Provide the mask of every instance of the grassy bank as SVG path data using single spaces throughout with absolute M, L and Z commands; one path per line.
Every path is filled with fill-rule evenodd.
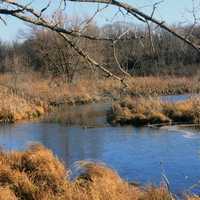
M 159 99 L 151 98 L 132 98 L 129 96 L 121 100 L 114 102 L 111 110 L 108 114 L 108 120 L 113 124 L 120 124 L 122 125 L 129 124 L 137 126 L 141 126 L 149 124 L 160 124 L 183 123 L 188 123 L 200 124 L 200 98 L 194 97 L 186 101 L 173 103 L 167 102 L 163 102 Z
M 7 88 L 3 87 L 0 86 L 0 100 L 1 98 L 0 105 L 0 123 L 12 123 L 17 121 L 28 120 L 32 120 L 38 118 L 45 113 L 47 108 L 43 102 L 38 103 L 36 104 L 29 101 L 17 95 L 11 93 Z
M 41 101 L 45 102 L 47 104 L 52 106 L 56 106 L 64 103 L 67 104 L 84 104 L 99 100 L 98 90 L 92 80 L 81 80 L 76 82 L 78 83 L 70 84 L 64 83 L 58 78 L 55 80 L 53 80 L 49 77 L 44 77 L 40 74 L 36 73 L 29 73 L 25 74 L 20 74 L 16 76 L 16 81 L 12 74 L 8 74 L 0 75 L 0 85 L 9 89 L 17 95 L 22 97 L 28 100 L 32 100 L 36 102 Z
M 192 78 L 187 77 L 165 76 L 157 77 L 151 76 L 147 76 L 149 77 L 133 77 L 128 79 L 127 82 L 129 86 L 130 87 L 124 90 L 123 91 L 122 87 L 120 88 L 116 81 L 110 80 L 105 81 L 101 86 L 104 91 L 108 93 L 111 92 L 117 96 L 119 93 L 132 96 L 151 96 L 170 95 L 174 95 L 190 93 L 199 93 L 200 91 L 200 79 L 197 77 L 190 77 Z
M 122 95 L 126 94 L 132 96 L 153 96 L 175 94 L 196 93 L 200 93 L 200 79 L 197 77 L 188 78 L 184 77 L 171 77 L 167 76 L 165 77 L 133 77 L 126 80 L 129 86 L 128 88 L 124 88 L 124 86 L 118 81 L 109 78 L 105 79 L 98 79 L 94 78 L 90 79 L 77 79 L 73 84 L 63 83 L 59 78 L 53 79 L 49 77 L 45 77 L 40 74 L 36 73 L 27 73 L 25 74 L 20 74 L 15 77 L 13 74 L 8 74 L 0 75 L 0 85 L 10 88 L 20 95 L 25 96 L 30 99 L 41 100 L 53 105 L 58 105 L 63 103 L 72 104 L 83 104 L 106 99 L 109 98 L 118 98 Z
M 26 152 L 16 152 L 18 151 L 9 152 L 1 151 L 0 156 L 0 200 L 15 200 L 19 199 L 30 200 L 169 200 L 173 198 L 171 196 L 167 191 L 165 187 L 156 188 L 152 186 L 140 188 L 130 184 L 120 178 L 117 173 L 101 164 L 84 163 L 80 164 L 84 169 L 82 174 L 73 181 L 69 181 L 69 170 L 64 167 L 64 166 L 51 152 L 40 145 L 32 145 Z
M 52 79 L 37 73 L 24 73 L 16 75 L 10 74 L 0 74 L 0 97 L 2 100 L 0 104 L 0 122 L 11 122 L 36 118 L 42 115 L 49 110 L 50 107 L 57 107 L 66 104 L 72 105 L 93 103 L 92 102 L 104 101 L 112 99 L 120 99 L 124 96 L 136 97 L 141 96 L 145 97 L 152 96 L 157 96 L 171 94 L 175 94 L 196 93 L 200 92 L 200 80 L 196 77 L 190 78 L 182 77 L 133 77 L 128 79 L 127 82 L 129 87 L 125 89 L 121 83 L 112 79 L 92 79 L 88 80 L 84 79 L 78 80 L 72 84 L 62 83 L 60 79 Z M 115 105 L 114 107 L 114 112 L 119 112 Z M 124 121 L 130 121 L 125 116 Z M 112 120 L 120 122 L 117 117 L 117 120 Z M 129 112 L 125 108 L 125 112 Z M 164 121 L 169 119 L 165 118 Z M 121 123 L 123 121 L 121 117 Z M 144 113 L 137 113 L 142 114 Z

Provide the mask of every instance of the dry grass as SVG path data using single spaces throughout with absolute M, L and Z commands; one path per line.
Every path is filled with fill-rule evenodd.
M 167 102 L 163 102 L 159 99 L 153 98 L 135 98 L 127 97 L 118 102 L 113 103 L 112 109 L 108 115 L 108 119 L 111 123 L 116 124 L 132 124 L 138 126 L 150 124 L 177 123 L 175 122 L 184 123 L 189 123 L 200 124 L 200 98 L 194 97 L 186 101 L 182 102 L 173 103 Z
M 84 163 L 83 167 L 84 167 L 83 173 L 74 181 L 70 181 L 68 175 L 68 171 L 64 166 L 51 152 L 40 145 L 32 145 L 26 152 L 9 152 L 1 151 L 0 156 L 0 199 L 5 200 L 15 200 L 19 199 L 30 200 L 166 200 L 171 199 L 171 197 L 164 187 L 157 188 L 153 187 L 148 187 L 145 189 L 141 189 L 135 186 L 129 184 L 121 179 L 116 172 L 101 164 Z
M 29 120 L 37 118 L 44 114 L 45 110 L 45 107 L 43 103 L 37 104 L 31 103 L 26 100 L 25 99 L 14 94 L 12 94 L 5 88 L 0 86 L 0 100 L 1 98 L 0 105 L 0 123 L 4 123 L 8 122 L 8 123 L 17 121 L 26 120 L 28 119 Z
M 150 76 L 146 77 L 135 77 L 129 78 L 127 82 L 129 86 L 129 88 L 125 91 L 126 95 L 135 96 L 149 96 L 168 95 L 178 94 L 193 93 L 199 93 L 200 91 L 200 79 L 197 77 L 187 78 L 189 77 L 179 77 L 167 76 L 161 77 Z M 100 86 L 101 90 L 105 93 L 111 94 L 115 97 L 121 93 L 123 93 L 122 86 L 116 81 L 107 79 L 106 81 L 102 81 L 100 82 Z
M 118 81 L 111 79 L 99 79 L 91 78 L 90 80 L 86 79 L 76 80 L 76 82 L 72 84 L 63 83 L 59 78 L 55 79 L 51 79 L 40 74 L 31 72 L 33 73 L 23 73 L 16 76 L 9 74 L 0 75 L 0 84 L 5 85 L 9 87 L 14 88 L 21 94 L 25 94 L 25 96 L 35 99 L 39 101 L 41 100 L 46 102 L 52 105 L 58 105 L 63 103 L 74 104 L 82 104 L 102 100 L 106 98 L 116 98 L 125 93 L 126 95 L 135 96 L 151 96 L 173 94 L 196 93 L 200 92 L 200 79 L 197 77 L 188 78 L 184 77 L 133 77 L 128 79 L 129 88 L 124 89 L 123 85 Z
M 142 188 L 137 187 L 130 184 L 121 179 L 117 173 L 104 165 L 87 162 L 81 162 L 80 166 L 82 167 L 82 174 L 73 181 L 69 181 L 69 172 L 59 160 L 55 157 L 51 151 L 44 148 L 43 146 L 34 144 L 30 146 L 28 150 L 24 152 L 19 152 L 15 151 L 11 152 L 0 151 L 0 200 L 171 200 L 173 199 L 171 195 L 164 186 L 157 187 L 149 186 Z M 188 200 L 198 200 L 198 197 L 188 197 Z
M 18 75 L 15 81 L 12 74 L 8 74 L 0 75 L 0 84 L 9 88 L 13 88 L 19 96 L 20 95 L 26 98 L 32 99 L 38 101 L 43 101 L 51 105 L 59 105 L 63 103 L 72 104 L 80 104 L 89 103 L 93 101 L 97 101 L 99 97 L 98 96 L 97 91 L 96 84 L 94 84 L 92 80 L 81 80 L 74 84 L 66 84 L 62 83 L 60 79 L 52 80 L 49 78 L 44 78 L 39 74 L 33 73 L 24 74 Z
M 178 94 L 191 93 L 196 93 L 200 92 L 200 81 L 198 77 L 191 77 L 193 78 L 166 76 L 168 77 L 142 77 L 132 78 L 130 81 L 130 94 L 133 95 L 151 96 L 160 95 Z
M 120 82 L 110 79 L 106 79 L 76 80 L 76 82 L 72 84 L 63 84 L 59 78 L 52 80 L 48 77 L 45 77 L 40 74 L 31 72 L 33 73 L 23 73 L 16 76 L 12 74 L 0 74 L 0 122 L 12 122 L 22 120 L 27 120 L 36 118 L 41 115 L 52 107 L 64 104 L 84 104 L 108 99 L 120 99 L 123 95 L 136 96 L 147 96 L 151 95 L 155 96 L 169 94 L 192 93 L 196 93 L 200 91 L 200 81 L 197 77 L 192 79 L 188 78 L 166 77 L 158 78 L 160 77 L 133 77 L 128 80 L 129 88 L 124 89 Z M 144 102 L 137 105 L 139 107 L 143 104 L 143 108 L 138 108 L 139 109 L 145 109 L 145 111 L 135 112 L 134 113 L 135 122 L 139 121 L 143 124 L 147 124 L 146 115 L 152 107 L 157 105 L 153 102 L 144 103 Z M 129 110 L 130 102 L 128 107 L 122 105 L 122 108 L 115 106 L 116 115 L 122 115 L 121 120 L 122 123 L 126 123 L 132 119 L 132 108 Z M 155 113 L 151 112 L 151 117 L 150 121 L 153 123 L 162 122 L 168 122 L 169 120 L 157 109 L 155 109 Z M 128 99 L 122 103 L 128 103 Z M 178 112 L 176 116 L 178 119 Z M 124 118 L 125 122 L 122 122 Z

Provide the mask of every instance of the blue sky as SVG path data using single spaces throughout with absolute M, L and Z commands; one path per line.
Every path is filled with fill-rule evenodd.
M 185 11 L 192 9 L 192 0 L 164 0 L 159 6 L 159 11 L 157 11 L 155 15 L 156 17 L 165 21 L 169 24 L 177 24 L 178 22 L 182 22 L 190 19 L 188 14 L 186 17 Z M 26 32 L 29 30 L 26 24 L 14 18 L 6 17 L 7 22 L 7 26 L 3 25 L 3 23 L 0 24 L 0 40 L 6 41 L 8 42 L 19 39 L 20 35 L 19 32 L 25 31 Z M 70 3 L 69 1 L 66 12 L 71 16 L 88 16 L 95 12 L 97 5 L 92 4 Z M 151 5 L 158 0 L 121 0 L 130 4 L 141 9 L 146 12 L 150 13 L 152 9 Z M 116 12 L 116 8 L 110 7 L 102 13 L 96 18 L 98 24 L 103 25 L 107 23 L 111 23 L 112 18 Z M 125 17 L 121 15 L 113 19 L 116 21 L 128 21 L 135 20 L 131 17 Z M 33 5 L 37 7 L 42 7 L 40 0 L 35 0 Z M 50 7 L 50 11 L 54 10 Z M 22 2 L 28 2 L 26 1 L 19 1 Z M 42 1 L 43 3 L 46 1 Z

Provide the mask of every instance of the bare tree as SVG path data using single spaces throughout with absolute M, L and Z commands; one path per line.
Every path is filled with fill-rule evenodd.
M 55 32 L 65 41 L 65 45 L 70 46 L 83 58 L 87 61 L 89 65 L 93 66 L 99 69 L 109 76 L 114 78 L 120 81 L 126 85 L 124 78 L 117 75 L 112 72 L 106 68 L 104 64 L 98 62 L 79 46 L 76 41 L 73 40 L 73 38 L 84 38 L 90 40 L 98 40 L 111 42 L 111 44 L 114 44 L 119 40 L 123 39 L 123 35 L 125 35 L 128 31 L 126 32 L 116 39 L 105 38 L 88 34 L 89 33 L 85 33 L 84 28 L 77 29 L 73 29 L 62 27 L 59 23 L 55 23 L 55 21 L 44 16 L 51 4 L 50 0 L 45 7 L 40 10 L 32 7 L 31 3 L 26 4 L 22 4 L 12 0 L 2 0 L 0 4 L 0 13 L 1 19 L 5 24 L 5 20 L 3 19 L 3 15 L 8 15 L 12 16 L 29 23 L 44 27 L 50 30 Z M 116 6 L 120 11 L 124 10 L 130 15 L 143 23 L 146 23 L 148 26 L 149 38 L 151 45 L 152 50 L 154 51 L 153 41 L 151 36 L 150 23 L 154 24 L 172 35 L 191 47 L 197 52 L 200 53 L 200 49 L 198 44 L 183 35 L 167 25 L 164 21 L 157 20 L 154 16 L 154 12 L 156 8 L 156 4 L 154 4 L 153 10 L 151 14 L 149 15 L 136 8 L 132 5 L 127 4 L 117 0 L 58 0 L 60 9 L 64 9 L 68 1 L 76 3 L 93 3 L 104 4 L 106 7 L 110 5 Z M 116 60 L 119 68 L 123 74 L 127 75 L 127 72 L 123 70 L 117 58 L 115 50 L 115 44 L 114 48 L 115 61 Z M 95 12 L 94 16 L 99 12 L 101 12 L 101 9 L 99 9 Z M 94 18 L 92 17 L 88 22 L 89 22 Z

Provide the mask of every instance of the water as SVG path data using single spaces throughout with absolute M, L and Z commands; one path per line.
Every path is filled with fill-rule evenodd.
M 45 123 L 46 122 L 55 122 L 64 123 L 68 125 L 68 126 L 77 125 L 85 127 L 99 127 L 106 126 L 107 124 L 106 114 L 107 112 L 111 107 L 111 102 L 102 102 L 100 103 L 93 103 L 86 105 L 77 105 L 75 106 L 63 105 L 55 109 L 53 113 L 44 118 Z
M 63 124 L 51 123 L 24 123 L 0 126 L 0 144 L 4 149 L 13 150 L 22 150 L 26 149 L 28 144 L 32 142 L 37 142 L 41 143 L 52 150 L 69 168 L 73 169 L 74 163 L 81 160 L 91 160 L 105 163 L 110 167 L 117 171 L 125 180 L 137 182 L 144 185 L 151 183 L 158 185 L 162 182 L 162 173 L 168 178 L 172 192 L 179 194 L 185 192 L 200 180 L 200 129 L 197 127 L 189 127 L 179 126 L 156 128 L 139 128 L 127 126 L 128 127 L 111 127 L 106 124 L 105 115 L 111 104 L 104 104 L 95 104 L 88 106 L 82 106 L 64 109 L 59 110 L 58 113 L 62 111 L 64 116 L 71 117 L 68 113 L 72 113 L 72 119 L 77 118 L 78 124 L 83 127 Z M 172 96 L 162 97 L 163 101 L 181 101 L 190 97 L 190 95 L 186 96 Z M 200 194 L 200 188 L 193 188 L 190 192 Z M 87 124 L 83 124 L 86 120 Z
M 185 94 L 183 95 L 170 95 L 162 96 L 161 99 L 162 101 L 167 102 L 173 102 L 184 101 L 192 97 L 194 95 L 189 94 Z
M 123 178 L 129 181 L 135 181 L 142 184 L 147 184 L 149 183 L 160 184 L 162 172 L 168 177 L 172 191 L 178 194 L 185 191 L 200 180 L 200 132 L 198 129 L 186 128 L 175 128 L 171 129 L 167 127 L 161 129 L 145 128 L 123 127 L 109 127 L 85 129 L 76 127 L 69 127 L 57 124 L 39 123 L 25 123 L 23 124 L 9 125 L 0 127 L 0 145 L 9 150 L 14 149 L 22 150 L 26 148 L 28 143 L 32 141 L 36 141 L 41 143 L 52 150 L 57 156 L 65 162 L 67 166 L 72 167 L 75 161 L 84 160 L 91 160 L 104 162 L 109 166 L 116 170 Z M 196 189 L 194 192 L 199 193 L 200 190 Z

